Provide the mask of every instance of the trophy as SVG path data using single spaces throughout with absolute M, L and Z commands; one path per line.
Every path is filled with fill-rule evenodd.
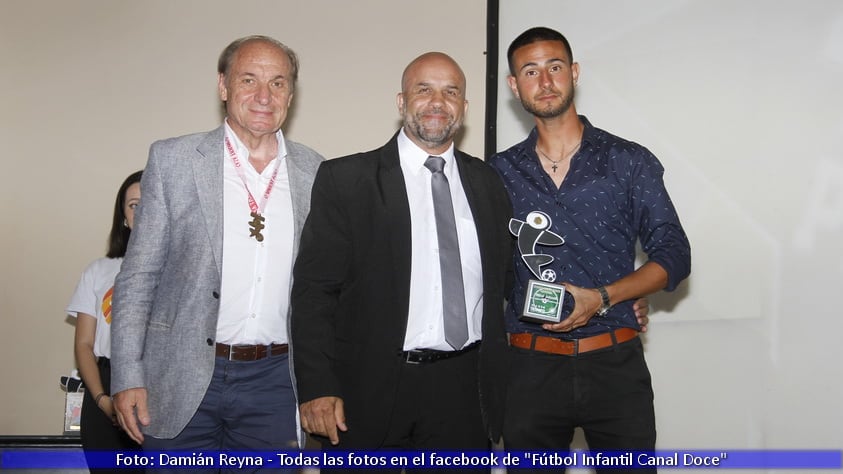
M 549 245 L 553 246 L 564 244 L 564 239 L 550 230 L 551 220 L 547 214 L 539 211 L 532 211 L 526 217 L 525 221 L 512 218 L 509 223 L 509 230 L 517 239 L 518 248 L 522 259 L 530 271 L 539 280 L 533 279 L 529 280 L 526 290 L 523 312 L 518 318 L 523 321 L 539 323 L 559 323 L 561 319 L 565 290 L 564 285 L 553 283 L 556 278 L 556 272 L 550 269 L 541 270 L 541 267 L 550 263 L 554 260 L 553 256 L 536 252 L 536 245 Z

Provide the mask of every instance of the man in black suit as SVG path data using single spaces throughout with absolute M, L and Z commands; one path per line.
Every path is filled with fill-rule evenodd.
M 295 265 L 292 301 L 292 345 L 303 429 L 340 449 L 487 449 L 489 438 L 499 438 L 506 346 L 502 309 L 506 270 L 511 260 L 512 240 L 506 228 L 512 208 L 499 178 L 485 163 L 454 148 L 453 140 L 467 109 L 464 73 L 452 58 L 442 53 L 426 53 L 407 65 L 397 103 L 404 126 L 380 149 L 323 162 L 314 182 L 310 214 L 303 230 L 299 255 Z M 458 294 L 463 336 L 455 342 L 448 334 L 452 308 L 446 297 L 456 285 L 444 269 L 452 266 L 454 258 L 440 258 L 447 246 L 442 241 L 435 173 L 427 162 L 444 158 L 444 172 L 451 199 L 459 246 L 457 271 L 461 270 L 462 290 Z

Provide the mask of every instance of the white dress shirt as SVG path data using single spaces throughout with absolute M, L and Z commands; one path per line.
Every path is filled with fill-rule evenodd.
M 276 166 L 278 170 L 274 187 L 269 198 L 260 211 L 265 218 L 262 243 L 250 236 L 251 211 L 245 186 L 228 152 L 224 150 L 224 218 L 221 297 L 217 333 L 217 342 L 231 344 L 255 344 L 288 343 L 288 338 L 286 321 L 289 307 L 289 292 L 291 279 L 294 232 L 292 203 L 286 161 L 287 150 L 282 131 L 277 132 L 278 154 L 260 174 L 249 162 L 249 151 L 226 123 L 225 132 L 236 152 L 249 189 L 259 205 Z
M 411 219 L 411 268 L 408 324 L 403 350 L 424 349 L 453 350 L 445 339 L 442 300 L 441 277 L 438 250 L 438 241 L 431 186 L 431 173 L 424 165 L 429 155 L 410 140 L 402 128 L 397 139 L 401 165 L 406 187 Z M 480 252 L 474 220 L 460 179 L 452 145 L 441 157 L 445 160 L 444 173 L 448 179 L 455 213 L 463 276 L 469 335 L 466 345 L 480 339 L 483 308 L 483 285 Z

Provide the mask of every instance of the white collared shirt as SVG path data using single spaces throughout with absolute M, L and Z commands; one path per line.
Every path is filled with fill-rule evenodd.
M 422 349 L 454 350 L 445 340 L 442 301 L 441 277 L 438 250 L 438 240 L 431 187 L 431 173 L 424 165 L 429 155 L 410 140 L 402 129 L 398 136 L 400 163 L 405 182 L 409 204 L 412 231 L 411 236 L 411 267 L 408 323 L 403 350 Z M 448 179 L 456 218 L 468 320 L 469 337 L 467 345 L 481 338 L 481 323 L 483 311 L 483 285 L 480 253 L 476 229 L 471 211 L 460 178 L 452 146 L 441 156 L 445 160 L 444 173 Z
M 283 133 L 279 130 L 276 135 L 278 142 L 278 154 L 260 174 L 249 162 L 249 151 L 226 122 L 225 132 L 235 150 L 249 188 L 255 200 L 260 203 L 277 163 L 278 171 L 274 188 L 261 213 L 265 217 L 262 243 L 250 236 L 251 211 L 248 202 L 247 192 L 228 152 L 224 150 L 224 186 L 223 191 L 224 217 L 221 297 L 216 341 L 229 344 L 255 344 L 288 343 L 287 320 L 293 259 L 294 224 L 288 172 L 286 164 L 287 154 Z

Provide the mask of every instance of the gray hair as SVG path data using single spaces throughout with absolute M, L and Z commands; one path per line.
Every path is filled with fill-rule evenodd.
M 222 52 L 218 61 L 218 74 L 227 75 L 234 57 L 242 46 L 251 42 L 266 42 L 276 47 L 284 52 L 287 56 L 291 65 L 291 81 L 292 89 L 295 89 L 295 85 L 298 77 L 299 63 L 296 53 L 289 47 L 272 37 L 260 35 L 252 35 L 237 39 L 228 45 Z

